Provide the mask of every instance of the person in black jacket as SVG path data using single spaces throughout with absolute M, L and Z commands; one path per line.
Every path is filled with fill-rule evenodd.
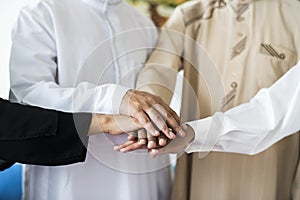
M 49 110 L 31 106 L 26 106 L 10 102 L 6 100 L 0 99 L 0 170 L 6 169 L 16 162 L 27 164 L 44 165 L 50 166 L 63 165 L 84 161 L 86 156 L 86 148 L 88 140 L 88 136 L 102 132 L 113 134 L 119 134 L 136 130 L 141 128 L 137 121 L 129 117 L 120 115 L 107 115 L 84 113 L 65 113 L 57 111 Z

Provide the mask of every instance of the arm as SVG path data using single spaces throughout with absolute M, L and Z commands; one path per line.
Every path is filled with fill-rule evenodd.
M 182 16 L 181 10 L 177 7 L 172 15 L 168 20 L 165 25 L 160 31 L 159 39 L 157 45 L 155 49 L 152 53 L 147 62 L 143 68 L 140 72 L 137 81 L 137 89 L 151 93 L 157 95 L 161 97 L 165 103 L 169 104 L 172 98 L 175 86 L 177 74 L 182 68 L 182 57 L 184 45 L 184 35 L 185 25 L 184 20 Z
M 139 90 L 148 92 L 156 95 L 160 97 L 165 103 L 165 104 L 169 105 L 173 96 L 177 76 L 178 72 L 182 69 L 182 58 L 184 42 L 184 35 L 185 25 L 184 20 L 182 16 L 181 10 L 177 8 L 162 29 L 160 29 L 160 34 L 159 39 L 157 45 L 155 49 L 152 53 L 147 62 L 139 74 L 136 87 Z M 177 133 L 184 132 L 181 127 L 171 122 L 172 123 L 168 123 L 169 127 L 172 127 L 176 134 Z M 154 141 L 156 139 L 147 134 L 148 140 L 152 141 L 148 143 L 148 148 L 153 148 L 157 146 Z M 163 146 L 166 142 L 165 137 L 161 135 L 159 144 Z M 127 149 L 134 150 L 138 148 L 138 144 Z M 178 118 L 178 124 L 181 122 Z M 178 134 L 182 136 L 186 134 Z
M 87 82 L 81 82 L 77 85 L 69 87 L 63 87 L 57 83 L 57 74 L 58 66 L 56 46 L 60 44 L 55 39 L 54 26 L 52 23 L 52 19 L 46 8 L 42 13 L 36 14 L 41 10 L 29 11 L 24 9 L 21 13 L 17 24 L 13 32 L 13 41 L 10 66 L 11 82 L 11 98 L 25 104 L 36 105 L 47 108 L 56 109 L 67 112 L 72 112 L 76 111 L 115 114 L 122 113 L 136 118 L 149 132 L 159 134 L 160 125 L 166 126 L 164 121 L 157 117 L 161 113 L 170 116 L 170 120 L 175 121 L 176 116 L 172 113 L 167 105 L 163 105 L 162 111 L 153 108 L 152 104 L 160 104 L 162 101 L 153 95 L 131 91 L 127 88 L 116 84 L 108 84 L 98 85 Z M 162 128 L 162 131 L 170 138 L 174 137 L 171 133 L 168 128 Z M 151 120 L 158 126 L 152 126 Z M 98 66 L 104 69 L 106 66 Z
M 188 153 L 200 151 L 204 152 L 211 151 L 216 151 L 233 152 L 247 154 L 256 154 L 266 149 L 283 138 L 295 132 L 300 130 L 300 83 L 299 79 L 300 75 L 300 61 L 299 63 L 268 89 L 263 89 L 248 103 L 239 106 L 224 113 L 217 113 L 213 116 L 205 119 L 188 123 L 192 126 L 195 131 L 195 139 L 186 150 Z
M 0 130 L 0 158 L 11 161 L 25 163 L 47 165 L 55 165 L 68 164 L 76 162 L 81 162 L 85 160 L 87 140 L 88 140 L 87 134 L 89 127 L 92 115 L 83 113 L 79 114 L 70 114 L 33 107 L 14 104 L 1 99 L 0 102 L 0 119 L 1 123 Z M 75 124 L 74 118 L 75 120 L 80 123 Z
M 119 113 L 119 108 L 122 98 L 129 88 L 124 87 L 116 84 L 108 84 L 98 85 L 86 82 L 82 82 L 74 86 L 66 87 L 57 84 L 58 57 L 57 47 L 59 44 L 56 39 L 56 35 L 52 17 L 47 9 L 41 7 L 38 9 L 24 9 L 20 12 L 20 16 L 12 34 L 12 46 L 10 63 L 11 87 L 11 98 L 21 103 L 39 106 L 51 109 L 55 109 L 67 112 L 72 112 L 76 111 L 85 112 L 95 111 L 97 113 Z
M 187 153 L 198 152 L 207 152 L 214 151 L 238 153 L 253 155 L 263 151 L 278 141 L 287 136 L 300 130 L 300 83 L 299 79 L 300 75 L 300 62 L 295 66 L 280 79 L 269 88 L 260 90 L 259 92 L 250 102 L 231 109 L 224 113 L 217 113 L 210 117 L 204 119 L 188 122 L 189 128 L 187 131 L 187 137 L 176 139 L 166 146 L 160 149 L 153 149 L 149 152 L 152 157 L 168 153 L 179 153 L 185 150 Z
M 185 33 L 184 35 L 185 27 L 184 20 L 180 8 L 176 8 L 172 15 L 162 29 L 160 29 L 160 34 L 157 46 L 140 72 L 138 77 L 136 87 L 138 90 L 145 91 L 158 96 L 163 100 L 165 104 L 170 104 L 174 91 L 177 75 L 182 68 L 182 57 L 184 45 Z M 133 138 L 133 140 L 127 142 L 115 148 L 115 150 L 127 152 L 136 150 L 145 146 L 144 142 L 140 142 L 145 138 L 144 134 L 138 134 L 138 138 Z M 148 143 L 147 146 L 150 149 L 166 145 L 166 138 L 161 135 L 156 145 L 156 139 L 149 134 L 147 134 Z M 186 127 L 183 125 L 182 127 L 174 125 L 172 126 L 172 123 L 168 123 L 169 127 L 175 127 L 173 130 L 177 133 L 180 132 L 184 132 L 184 134 L 178 134 L 182 136 L 186 134 Z M 180 123 L 180 119 L 178 119 L 178 124 Z
M 160 31 L 159 39 L 156 47 L 150 56 L 147 62 L 140 72 L 137 81 L 136 87 L 138 90 L 147 92 L 158 96 L 164 101 L 160 104 L 170 104 L 174 91 L 177 75 L 182 68 L 182 58 L 184 43 L 184 36 L 185 24 L 181 11 L 178 7 L 169 19 L 164 27 Z M 125 152 L 133 151 L 145 147 L 144 133 L 138 134 L 138 138 L 133 138 L 129 141 L 116 147 L 115 150 Z M 148 144 L 146 146 L 150 149 L 165 145 L 167 139 L 162 135 L 157 139 L 151 136 L 151 134 L 147 133 Z M 177 126 L 181 123 L 179 117 L 176 122 L 167 122 L 168 126 L 173 129 L 174 132 L 181 136 L 185 135 L 186 126 Z M 175 113 L 172 115 L 176 115 L 175 111 L 169 110 L 170 113 Z M 165 115 L 163 115 L 166 120 Z
M 88 137 L 100 132 L 104 132 L 116 135 L 136 130 L 142 128 L 135 119 L 126 116 L 116 115 L 107 115 L 80 113 L 71 114 L 34 107 L 17 104 L 1 99 L 0 100 L 0 119 L 1 123 L 0 130 L 0 159 L 11 161 L 10 163 L 17 162 L 29 164 L 46 165 L 50 166 L 55 165 L 63 165 L 78 162 L 82 162 L 85 160 Z M 4 163 L 0 164 L 3 167 Z

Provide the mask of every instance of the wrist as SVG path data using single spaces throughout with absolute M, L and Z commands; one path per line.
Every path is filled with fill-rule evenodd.
M 188 149 L 194 140 L 195 138 L 195 132 L 193 128 L 189 125 L 187 123 L 187 128 L 188 126 L 186 133 L 187 131 L 187 135 L 188 139 L 187 140 L 188 142 L 186 147 L 185 150 Z
M 90 126 L 88 132 L 88 136 L 94 135 L 94 134 L 98 133 L 99 129 L 98 131 L 99 128 L 97 122 L 97 116 L 96 114 L 92 114 L 92 116 Z
M 128 89 L 121 99 L 121 102 L 119 108 L 119 114 L 127 115 L 128 113 L 128 105 L 129 97 L 134 93 L 134 89 Z
M 89 136 L 104 132 L 108 132 L 109 128 L 106 126 L 110 125 L 110 124 L 112 117 L 111 115 L 95 114 L 93 114 L 92 117 L 90 127 L 88 132 L 88 136 Z

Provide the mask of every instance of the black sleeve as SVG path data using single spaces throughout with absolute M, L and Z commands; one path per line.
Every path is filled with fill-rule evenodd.
M 88 138 L 87 134 L 91 119 L 92 114 L 82 113 L 72 114 L 38 108 L 11 103 L 8 101 L 0 99 L 0 159 L 12 162 L 18 162 L 26 164 L 43 165 L 52 166 L 69 164 L 77 162 L 81 162 L 85 160 Z

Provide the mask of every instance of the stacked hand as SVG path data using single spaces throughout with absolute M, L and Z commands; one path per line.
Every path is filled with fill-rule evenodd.
M 174 153 L 183 151 L 188 144 L 193 139 L 194 135 L 192 128 L 187 126 L 181 122 L 178 116 L 160 97 L 141 91 L 129 91 L 125 96 L 121 104 L 120 111 L 121 114 L 129 115 L 137 120 L 145 128 L 135 132 L 131 132 L 128 138 L 128 142 L 115 147 L 115 151 L 128 152 L 143 148 L 148 148 L 151 156 L 154 156 L 167 153 Z M 175 151 L 175 144 L 178 147 Z
M 142 91 L 130 90 L 124 97 L 121 103 L 120 108 L 120 114 L 124 114 L 137 119 L 140 124 L 145 128 L 148 133 L 154 136 L 159 136 L 161 131 L 168 139 L 175 139 L 175 134 L 183 136 L 186 134 L 181 126 L 181 122 L 176 112 L 171 109 L 160 97 Z
M 147 148 L 151 156 L 154 157 L 158 155 L 169 153 L 175 153 L 184 151 L 187 146 L 194 137 L 194 132 L 192 128 L 182 123 L 181 122 L 177 114 L 159 97 L 145 92 L 129 90 L 123 98 L 120 108 L 120 115 L 94 115 L 92 121 L 90 135 L 100 132 L 104 132 L 116 135 L 124 133 L 128 133 L 128 141 L 114 148 L 117 151 L 128 152 L 143 148 Z
M 194 134 L 195 136 L 194 130 L 189 126 L 187 126 L 186 132 L 185 136 L 178 136 L 171 140 L 166 138 L 162 135 L 156 138 L 152 136 L 151 135 L 151 140 L 146 140 L 142 142 L 140 136 L 136 137 L 132 135 L 129 135 L 128 140 L 128 141 L 122 144 L 115 147 L 114 149 L 121 152 L 125 153 L 137 150 L 138 149 L 142 149 L 147 148 L 149 153 L 151 157 L 155 157 L 159 155 L 168 154 L 173 154 L 183 152 L 187 147 L 190 142 L 194 139 Z

